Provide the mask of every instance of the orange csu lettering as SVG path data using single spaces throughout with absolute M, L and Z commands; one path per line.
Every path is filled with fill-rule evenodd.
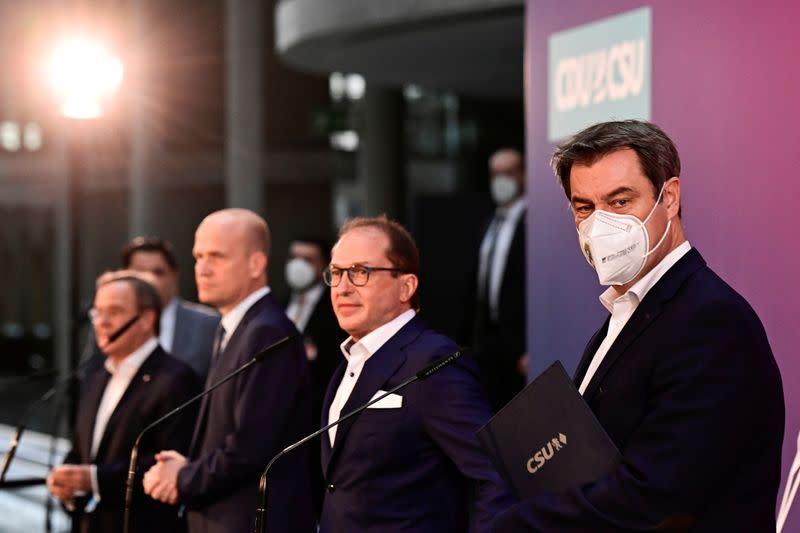
M 535 453 L 527 462 L 527 470 L 532 474 L 536 473 L 545 463 L 553 457 L 555 453 L 567 445 L 567 438 L 563 433 L 559 433 L 558 437 L 553 438 L 544 446 Z

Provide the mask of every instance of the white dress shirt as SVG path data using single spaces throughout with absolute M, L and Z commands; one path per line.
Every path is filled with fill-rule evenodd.
M 291 296 L 289 304 L 285 313 L 295 325 L 299 332 L 303 332 L 317 303 L 322 296 L 326 287 L 321 281 L 310 288 L 302 292 L 297 293 L 293 292 Z
M 90 453 L 90 457 L 94 460 L 109 420 L 129 385 L 141 366 L 158 346 L 158 341 L 155 337 L 151 337 L 118 364 L 109 359 L 105 360 L 105 367 L 111 376 L 105 388 L 96 414 Z M 91 472 L 91 479 L 94 501 L 100 501 L 99 487 L 97 481 L 97 474 L 96 465 L 92 464 L 90 468 Z
M 615 289 L 611 286 L 599 296 L 600 301 L 611 313 L 607 334 L 594 355 L 579 388 L 580 393 L 584 394 L 588 386 L 609 350 L 626 324 L 648 292 L 678 260 L 691 250 L 691 246 L 687 240 L 664 257 L 655 267 L 632 286 L 623 294 L 617 297 Z
M 491 224 L 482 241 L 479 254 L 480 259 L 478 276 L 479 290 L 488 282 L 487 291 L 488 304 L 491 320 L 498 320 L 500 290 L 503 276 L 505 271 L 509 251 L 519 219 L 524 216 L 526 204 L 525 197 L 521 197 L 507 207 L 498 207 L 496 213 L 504 216 L 502 222 L 493 219 L 492 224 L 500 224 L 500 227 L 492 231 Z M 492 240 L 496 241 L 493 246 Z M 488 257 L 491 252 L 492 258 Z
M 177 310 L 178 306 L 178 298 L 173 298 L 163 309 L 160 316 L 159 331 L 159 343 L 164 350 L 171 353 L 173 345 L 175 332 Z
M 340 346 L 342 352 L 347 362 L 347 367 L 329 409 L 328 424 L 340 418 L 342 409 L 348 400 L 359 378 L 365 362 L 375 353 L 405 325 L 415 317 L 416 311 L 409 309 L 385 324 L 372 331 L 357 342 L 353 342 L 352 336 L 347 338 Z M 337 426 L 328 429 L 331 446 L 334 446 Z
M 266 295 L 271 291 L 270 287 L 266 286 L 253 291 L 225 315 L 221 319 L 221 325 L 224 329 L 224 335 L 220 342 L 220 354 L 224 351 L 225 347 L 246 313 L 255 303 Z

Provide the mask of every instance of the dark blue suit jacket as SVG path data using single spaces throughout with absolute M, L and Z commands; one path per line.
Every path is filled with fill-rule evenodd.
M 212 355 L 214 337 L 220 317 L 213 309 L 179 299 L 176 311 L 175 326 L 171 354 L 175 357 L 189 364 L 202 380 L 206 379 Z
M 322 461 L 328 487 L 323 506 L 320 532 L 392 532 L 396 531 L 439 532 L 467 531 L 471 497 L 475 490 L 476 500 L 472 512 L 476 530 L 485 530 L 492 516 L 510 502 L 509 494 L 474 434 L 490 417 L 491 413 L 477 374 L 477 366 L 473 358 L 464 355 L 457 363 L 445 368 L 424 381 L 411 384 L 399 393 L 403 398 L 401 407 L 393 409 L 370 408 L 338 426 L 333 450 L 327 432 L 322 437 Z M 388 391 L 433 361 L 459 349 L 451 340 L 426 328 L 419 317 L 415 317 L 367 360 L 354 389 L 343 409 L 342 415 L 368 401 L 380 390 Z M 346 367 L 342 363 L 332 377 L 323 407 L 323 422 L 327 423 L 327 414 Z
M 646 295 L 607 354 L 583 396 L 624 457 L 621 464 L 606 477 L 561 495 L 548 494 L 519 504 L 499 517 L 493 531 L 615 532 L 664 530 L 702 532 L 766 532 L 775 530 L 775 505 L 780 476 L 781 449 L 784 429 L 784 403 L 780 375 L 760 321 L 748 303 L 707 267 L 700 254 L 694 248 L 678 261 Z M 576 384 L 581 382 L 591 359 L 607 333 L 608 320 L 589 343 L 576 374 Z
M 76 502 L 78 511 L 74 516 L 75 530 L 83 532 L 122 531 L 125 489 L 131 449 L 138 435 L 146 426 L 199 392 L 200 385 L 197 377 L 189 366 L 167 355 L 161 348 L 157 348 L 143 363 L 127 388 L 109 419 L 94 460 L 90 456 L 96 412 L 111 375 L 102 367 L 85 380 L 82 389 L 72 447 L 65 459 L 65 463 L 97 465 L 97 477 L 101 501 L 92 514 L 82 514 L 85 501 Z M 131 531 L 152 533 L 180 531 L 176 507 L 159 503 L 144 495 L 141 481 L 142 473 L 155 463 L 153 454 L 164 449 L 175 449 L 184 453 L 187 449 L 196 411 L 190 409 L 148 432 L 140 443 L 138 465 L 132 509 Z
M 282 449 L 310 432 L 310 381 L 302 339 L 298 336 L 263 360 L 207 396 L 202 403 L 190 450 L 190 463 L 180 471 L 178 479 L 179 499 L 187 505 L 189 530 L 193 533 L 251 532 L 255 523 L 258 481 L 269 460 Z M 270 470 L 267 528 L 270 532 L 300 533 L 313 530 L 308 455 L 301 452 L 286 455 Z M 259 351 L 287 335 L 296 334 L 296 330 L 270 295 L 265 295 L 248 310 L 210 371 L 208 383 L 213 383 L 249 361 Z

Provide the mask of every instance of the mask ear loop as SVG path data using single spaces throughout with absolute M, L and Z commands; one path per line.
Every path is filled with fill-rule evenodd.
M 669 232 L 671 225 L 671 220 L 668 220 L 668 224 L 665 230 L 657 244 L 651 249 L 646 253 L 645 253 L 643 257 L 647 257 L 656 251 L 666 238 Z M 656 208 L 660 202 L 666 185 L 670 180 L 669 180 L 663 184 L 658 196 L 656 202 L 650 212 L 646 218 L 642 223 L 644 227 L 654 213 Z M 646 226 L 645 230 L 646 233 Z
M 777 532 L 780 533 L 782 530 L 797 492 L 800 485 L 800 475 L 798 475 L 800 470 L 800 433 L 798 433 L 798 439 L 797 446 L 798 450 L 791 466 L 785 487 L 781 505 L 777 517 Z

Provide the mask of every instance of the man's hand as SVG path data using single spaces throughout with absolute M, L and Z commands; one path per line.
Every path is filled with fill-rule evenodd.
M 76 495 L 83 493 L 88 493 L 92 491 L 90 465 L 85 464 L 77 465 L 66 464 L 53 469 L 47 479 L 47 487 L 54 496 L 60 500 L 65 502 L 73 500 Z
M 145 493 L 149 495 L 155 500 L 170 504 L 176 504 L 178 499 L 177 484 L 177 479 L 179 471 L 188 463 L 187 459 L 179 453 L 173 450 L 159 452 L 155 457 L 157 463 L 148 470 L 144 476 L 143 482 Z

